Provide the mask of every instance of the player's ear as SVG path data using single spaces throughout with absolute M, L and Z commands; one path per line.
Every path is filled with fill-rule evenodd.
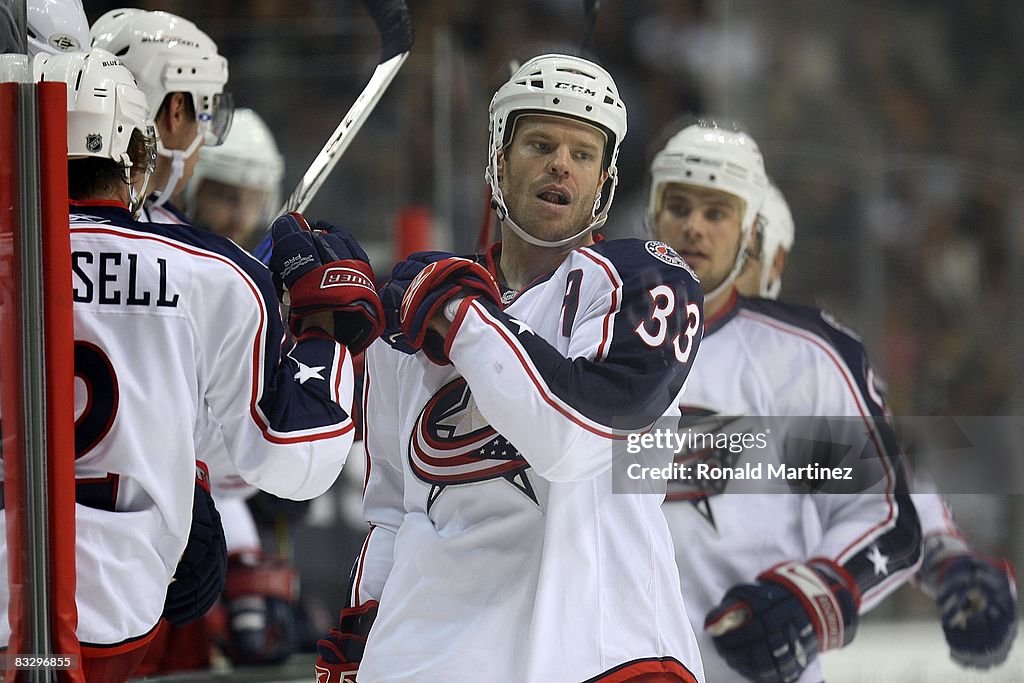
M 786 266 L 788 255 L 788 253 L 779 247 L 776 252 L 771 268 L 771 277 L 773 281 L 780 279 L 782 276 Z
M 501 182 L 503 178 L 505 170 L 505 164 L 504 149 L 502 149 L 497 152 L 496 157 L 497 181 Z
M 167 126 L 169 131 L 176 133 L 184 127 L 192 122 L 194 117 L 190 113 L 186 100 L 186 93 L 180 92 L 174 92 L 169 95 L 168 107 L 166 108 L 167 116 Z

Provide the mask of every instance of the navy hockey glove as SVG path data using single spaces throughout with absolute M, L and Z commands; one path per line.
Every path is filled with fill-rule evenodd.
M 401 334 L 396 340 L 403 348 L 390 343 L 400 350 L 423 350 L 433 362 L 443 365 L 451 363 L 444 351 L 444 340 L 429 327 L 430 320 L 454 297 L 483 297 L 500 304 L 500 293 L 494 279 L 484 267 L 472 260 L 438 252 L 417 252 L 394 267 L 391 281 L 383 288 L 390 291 L 381 297 L 387 302 L 389 323 L 397 321 Z
M 289 326 L 294 336 L 299 335 L 304 317 L 324 312 L 334 313 L 334 330 L 327 330 L 354 355 L 361 352 L 380 334 L 384 324 L 384 312 L 376 291 L 374 275 L 367 256 L 353 237 L 344 229 L 319 221 L 311 229 L 302 215 L 296 211 L 277 218 L 272 227 L 273 244 L 269 267 L 280 290 L 282 284 L 288 288 L 290 295 Z
M 858 621 L 859 591 L 845 570 L 826 560 L 814 560 L 806 564 L 797 562 L 784 563 L 759 575 L 756 584 L 740 584 L 730 588 L 720 604 L 708 613 L 704 627 L 712 637 L 717 651 L 733 669 L 749 680 L 761 683 L 788 683 L 797 680 L 819 652 L 843 646 L 852 640 Z
M 177 627 L 198 620 L 215 604 L 225 586 L 227 567 L 227 554 L 223 526 L 209 489 L 209 476 L 203 463 L 197 463 L 197 473 L 189 538 L 166 594 L 163 617 Z
M 318 641 L 317 646 L 318 657 L 315 663 L 316 679 L 318 683 L 355 683 L 359 665 L 362 659 L 367 637 L 377 614 L 378 601 L 372 600 L 357 607 L 345 607 L 340 614 L 338 627 L 330 630 L 326 637 Z
M 396 264 L 392 270 L 391 279 L 378 291 L 385 311 L 386 324 L 381 336 L 391 346 L 397 350 L 412 355 L 419 350 L 408 343 L 401 327 L 400 314 L 402 300 L 413 279 L 429 264 L 450 257 L 451 253 L 439 251 L 423 251 L 410 254 L 407 259 Z
M 984 669 L 1000 664 L 1007 658 L 1017 632 L 1017 603 L 1013 569 L 1007 562 L 992 562 L 976 554 L 963 554 L 947 560 L 939 571 L 936 601 L 946 640 L 950 648 L 952 659 L 965 667 Z

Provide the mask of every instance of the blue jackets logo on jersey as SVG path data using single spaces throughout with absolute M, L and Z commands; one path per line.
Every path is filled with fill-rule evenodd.
M 447 486 L 504 478 L 537 504 L 538 500 L 526 472 L 530 467 L 514 445 L 494 430 L 479 412 L 465 379 L 459 377 L 441 387 L 426 404 L 416 421 L 411 438 L 409 453 L 410 466 L 416 477 L 432 486 L 428 501 L 428 510 Z

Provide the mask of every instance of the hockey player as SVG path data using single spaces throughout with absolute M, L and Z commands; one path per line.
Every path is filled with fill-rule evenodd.
M 143 220 L 165 223 L 189 223 L 175 200 L 193 173 L 202 145 L 214 146 L 222 143 L 230 128 L 233 112 L 232 96 L 222 90 L 229 76 L 227 60 L 218 53 L 216 44 L 191 21 L 167 12 L 124 8 L 109 11 L 98 19 L 91 28 L 92 45 L 103 48 L 119 56 L 136 78 L 152 109 L 158 135 L 157 149 L 159 157 L 147 191 L 148 198 L 144 209 Z
M 748 480 L 682 479 L 670 485 L 665 509 L 675 541 L 683 593 L 700 641 L 708 681 L 818 682 L 823 679 L 818 652 L 847 644 L 855 633 L 858 617 L 911 576 L 920 561 L 920 529 L 862 347 L 850 345 L 846 334 L 820 312 L 770 301 L 739 299 L 735 290 L 768 188 L 762 157 L 753 139 L 745 134 L 699 123 L 677 133 L 652 162 L 649 218 L 657 236 L 672 245 L 695 270 L 705 293 L 705 340 L 690 377 L 682 413 L 716 423 L 715 430 L 744 429 L 741 416 L 756 416 L 745 424 L 759 426 L 763 445 L 683 449 L 676 462 L 754 472 Z M 797 478 L 779 483 L 767 482 L 773 465 L 788 464 L 805 457 L 813 458 Z M 823 530 L 813 547 L 803 541 L 804 507 L 808 500 L 816 510 Z M 854 465 L 849 485 L 820 481 L 822 465 Z M 804 438 L 806 426 L 829 428 L 826 437 Z M 793 448 L 805 443 L 818 445 L 810 454 Z M 841 451 L 842 443 L 854 448 L 852 461 Z M 831 418 L 828 422 L 812 422 L 800 416 Z
M 912 497 L 921 522 L 924 540 L 922 565 L 915 578 L 916 585 L 935 600 L 943 630 L 953 659 L 964 666 L 984 669 L 1001 663 L 1007 658 L 1017 631 L 1017 603 L 1014 571 L 1007 560 L 993 560 L 973 549 L 955 523 L 948 507 L 930 483 L 917 479 Z M 737 290 L 744 296 L 776 299 L 780 290 L 782 275 L 795 238 L 795 225 L 786 200 L 779 190 L 772 186 L 760 212 L 761 249 L 752 250 L 746 267 L 737 281 Z M 846 344 L 860 346 L 858 339 L 849 337 Z
M 155 156 L 146 100 L 130 72 L 111 53 L 95 48 L 88 52 L 37 59 L 40 80 L 64 82 L 68 87 L 68 141 L 76 379 L 77 577 L 78 637 L 82 644 L 84 674 L 89 682 L 123 681 L 142 657 L 162 614 L 168 613 L 169 584 L 190 580 L 175 571 L 190 534 L 198 433 L 203 419 L 212 415 L 222 428 L 232 461 L 248 482 L 282 497 L 305 499 L 321 494 L 336 479 L 352 441 L 352 356 L 377 336 L 383 315 L 365 255 L 349 235 L 329 226 L 311 232 L 297 213 L 275 221 L 272 271 L 292 292 L 290 326 L 298 341 L 287 355 L 281 353 L 282 328 L 272 274 L 228 240 L 199 229 L 136 222 L 131 215 L 143 200 L 142 188 Z M 6 546 L 0 561 L 0 614 L 7 614 Z M 0 643 L 10 638 L 8 620 L 0 618 Z M 190 567 L 203 571 L 202 557 Z
M 261 117 L 251 109 L 242 108 L 235 111 L 230 130 L 222 145 L 204 149 L 185 191 L 187 213 L 194 225 L 207 228 L 231 239 L 247 250 L 252 251 L 263 231 L 269 224 L 280 204 L 280 186 L 284 173 L 284 162 L 271 131 Z
M 235 664 L 260 664 L 280 661 L 298 649 L 298 626 L 296 618 L 298 581 L 295 570 L 284 558 L 264 554 L 257 526 L 247 502 L 258 490 L 245 482 L 225 456 L 225 449 L 218 444 L 208 450 L 207 463 L 211 470 L 214 496 L 223 521 L 229 557 L 226 594 L 218 614 L 223 617 L 222 647 Z M 270 223 L 279 205 L 279 187 L 284 171 L 284 162 L 269 128 L 253 110 L 243 108 L 235 111 L 230 131 L 222 145 L 204 148 L 185 191 L 187 212 L 195 225 L 226 237 L 248 250 L 255 246 L 255 239 Z M 183 659 L 180 645 L 168 652 L 163 661 L 175 664 Z
M 530 59 L 495 93 L 490 106 L 489 181 L 504 240 L 477 261 L 438 252 L 418 253 L 396 266 L 382 296 L 391 317 L 385 338 L 367 350 L 364 394 L 368 472 L 363 508 L 371 525 L 338 629 L 319 643 L 318 681 L 359 680 L 426 683 L 630 681 L 704 681 L 700 660 L 681 599 L 659 493 L 614 493 L 612 444 L 619 430 L 643 430 L 662 415 L 677 415 L 678 396 L 701 339 L 701 297 L 694 277 L 676 253 L 654 240 L 596 241 L 592 233 L 605 222 L 616 181 L 616 158 L 626 127 L 626 112 L 609 73 L 585 59 L 551 54 Z

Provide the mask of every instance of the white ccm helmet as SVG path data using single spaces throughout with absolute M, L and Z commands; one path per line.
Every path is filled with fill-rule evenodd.
M 279 208 L 280 185 L 284 175 L 284 161 L 270 129 L 257 113 L 247 108 L 240 108 L 234 112 L 231 128 L 223 144 L 203 151 L 186 190 L 187 203 L 194 218 L 196 193 L 203 180 L 208 179 L 230 185 L 256 189 L 267 193 L 267 201 L 262 213 L 268 224 L 273 212 Z
M 675 183 L 722 191 L 738 197 L 744 204 L 741 220 L 741 239 L 732 271 L 719 287 L 705 295 L 706 300 L 712 298 L 731 285 L 742 269 L 747 247 L 769 184 L 765 171 L 763 158 L 755 141 L 744 132 L 722 128 L 710 122 L 701 122 L 687 127 L 673 136 L 653 160 L 651 167 L 651 184 L 648 207 L 648 217 L 652 227 L 662 206 L 666 185 Z
M 776 280 L 769 282 L 771 268 L 776 254 L 780 249 L 785 252 L 791 251 L 795 240 L 795 225 L 788 204 L 781 192 L 775 185 L 771 184 L 761 208 L 759 222 L 761 227 L 762 243 L 762 268 L 760 276 L 760 295 L 765 298 L 776 299 L 781 291 L 781 274 Z
M 38 82 L 63 82 L 68 86 L 67 107 L 68 159 L 95 157 L 114 160 L 121 166 L 130 189 L 132 212 L 136 211 L 144 199 L 142 192 L 155 161 L 155 154 L 147 154 L 145 176 L 135 188 L 131 181 L 133 162 L 129 150 L 133 134 L 137 131 L 149 140 L 156 139 L 145 94 L 138 86 L 132 74 L 115 56 L 103 49 L 95 48 L 85 52 L 38 56 L 34 62 L 35 77 Z
M 532 58 L 517 69 L 508 82 L 499 88 L 492 99 L 489 110 L 489 154 L 485 177 L 492 190 L 492 202 L 500 220 L 509 225 L 521 239 L 536 246 L 557 247 L 572 243 L 588 232 L 599 229 L 606 221 L 617 181 L 616 165 L 620 144 L 627 131 L 626 110 L 613 79 L 607 71 L 586 59 L 562 54 L 547 54 Z M 592 221 L 576 235 L 557 241 L 541 240 L 529 234 L 510 217 L 498 181 L 497 164 L 499 154 L 511 141 L 517 117 L 530 114 L 556 115 L 596 126 L 607 136 L 602 168 L 608 171 L 608 179 L 596 198 L 592 213 Z
M 28 49 L 30 57 L 41 53 L 57 54 L 88 50 L 90 44 L 89 25 L 81 0 L 27 0 L 27 17 Z

